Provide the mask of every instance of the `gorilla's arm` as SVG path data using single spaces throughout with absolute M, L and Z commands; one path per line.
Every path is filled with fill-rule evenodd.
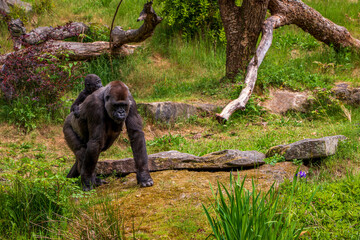
M 86 99 L 87 95 L 84 91 L 82 91 L 77 98 L 72 105 L 70 109 L 70 112 L 74 112 L 75 117 L 78 118 L 80 114 L 79 105 Z
M 137 110 L 135 101 L 131 95 L 129 97 L 131 104 L 129 112 L 125 122 L 134 158 L 137 170 L 137 178 L 138 184 L 139 182 L 142 187 L 153 186 L 153 181 L 150 176 L 148 168 L 148 157 L 147 153 L 145 140 L 144 133 L 142 129 L 142 120 Z

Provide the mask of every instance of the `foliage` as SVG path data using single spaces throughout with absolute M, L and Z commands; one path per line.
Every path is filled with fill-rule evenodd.
M 167 151 L 172 150 L 176 147 L 178 147 L 182 144 L 186 143 L 186 139 L 182 136 L 178 134 L 173 135 L 170 133 L 166 135 L 164 135 L 161 137 L 157 137 L 153 140 L 149 141 L 147 141 L 147 145 L 153 148 L 155 148 L 159 150 L 160 151 Z
M 226 41 L 224 30 L 222 26 L 218 3 L 216 0 L 188 0 L 184 1 L 176 0 L 160 0 L 161 5 L 162 9 L 161 15 L 163 15 L 167 25 L 171 27 L 172 31 L 181 32 L 182 36 L 187 39 L 193 38 L 195 35 L 200 33 L 209 38 L 213 40 L 218 40 L 222 43 L 225 43 Z
M 38 0 L 33 3 L 33 9 L 34 13 L 38 14 L 39 15 L 46 13 L 50 13 L 53 12 L 54 5 L 54 1 L 52 0 Z
M 274 165 L 279 162 L 283 162 L 285 161 L 285 157 L 283 155 L 275 154 L 274 156 L 270 157 L 264 159 L 265 163 L 269 164 Z
M 232 175 L 230 182 L 230 187 L 226 188 L 223 184 L 218 183 L 218 195 L 212 207 L 215 213 L 214 217 L 210 216 L 210 211 L 203 205 L 204 209 L 213 232 L 211 236 L 216 239 L 292 239 L 299 239 L 302 229 L 297 221 L 293 221 L 293 207 L 291 203 L 293 199 L 298 177 L 294 177 L 293 183 L 291 187 L 291 194 L 283 198 L 275 189 L 274 185 L 264 194 L 257 190 L 254 181 L 252 181 L 252 190 L 250 191 L 244 188 L 245 181 L 245 177 L 241 182 L 239 178 L 234 182 Z M 306 204 L 305 210 L 313 197 L 310 197 Z
M 30 19 L 28 14 L 26 13 L 25 9 L 15 4 L 16 5 L 10 6 L 10 11 L 9 16 L 13 19 L 15 19 L 20 18 L 20 19 L 24 24 L 28 23 Z
M 16 174 L 9 173 L 2 176 L 4 181 L 0 181 L 0 200 L 1 204 L 0 215 L 1 222 L 0 226 L 0 236 L 15 239 L 22 238 L 31 239 L 35 237 L 48 236 L 56 235 L 54 229 L 66 229 L 66 218 L 71 215 L 72 210 L 71 196 L 76 193 L 81 193 L 79 186 L 73 184 L 73 180 L 66 178 L 64 174 L 57 172 L 56 167 L 54 170 L 54 163 L 58 166 L 63 166 L 65 162 L 60 159 L 53 161 L 46 160 L 40 151 L 35 158 L 25 157 L 15 160 L 8 157 L 6 165 L 12 164 L 11 168 L 15 170 Z M 33 145 L 14 145 L 13 149 L 20 149 L 27 151 Z
M 294 206 L 295 218 L 306 228 L 311 239 L 359 239 L 360 235 L 360 174 L 355 175 L 348 174 L 346 178 L 340 180 L 329 182 L 318 183 L 301 181 L 294 196 Z M 286 182 L 281 189 L 283 195 L 290 194 L 292 186 L 290 182 Z M 310 208 L 304 208 L 306 202 L 312 195 L 312 190 L 317 187 L 318 189 L 310 204 Z
M 16 124 L 29 130 L 34 127 L 29 126 L 27 121 L 34 119 L 36 113 L 41 113 L 44 108 L 53 113 L 57 112 L 62 105 L 61 98 L 76 85 L 78 84 L 76 80 L 79 77 L 74 75 L 80 64 L 59 59 L 50 52 L 43 53 L 41 48 L 34 47 L 30 47 L 25 55 L 10 55 L 6 61 L 1 80 L 2 99 L 6 99 L 8 107 L 17 108 L 12 110 L 8 113 L 9 121 L 19 121 Z M 40 105 L 40 109 L 34 109 Z M 2 108 L 7 107 L 2 105 Z

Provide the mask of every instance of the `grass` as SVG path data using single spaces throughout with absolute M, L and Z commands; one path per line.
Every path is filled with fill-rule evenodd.
M 149 154 L 170 150 L 175 150 L 199 156 L 224 149 L 257 150 L 265 153 L 269 147 L 279 144 L 286 144 L 306 138 L 314 138 L 342 134 L 348 137 L 348 141 L 340 145 L 336 155 L 311 163 L 307 178 L 298 181 L 296 187 L 287 181 L 271 193 L 278 198 L 279 204 L 292 201 L 293 205 L 282 214 L 282 218 L 296 220 L 296 229 L 304 228 L 304 238 L 319 239 L 359 239 L 359 210 L 359 126 L 360 112 L 358 108 L 344 105 L 349 111 L 344 111 L 336 101 L 330 103 L 327 99 L 334 82 L 346 81 L 358 86 L 360 75 L 358 54 L 347 49 L 337 52 L 292 25 L 275 30 L 273 44 L 260 68 L 255 91 L 245 111 L 236 112 L 231 118 L 227 125 L 220 125 L 210 117 L 195 117 L 169 125 L 154 123 L 145 119 L 144 128 Z M 75 159 L 62 138 L 61 123 L 72 101 L 82 89 L 80 79 L 78 86 L 64 97 L 65 106 L 54 121 L 39 105 L 22 112 L 12 113 L 13 108 L 5 102 L 1 103 L 2 112 L 0 130 L 0 192 L 1 210 L 0 238 L 25 239 L 44 237 L 79 239 L 137 238 L 142 239 L 204 239 L 213 232 L 202 207 L 216 203 L 216 196 L 212 195 L 209 181 L 217 189 L 217 181 L 222 183 L 219 188 L 230 189 L 228 172 L 206 172 L 168 171 L 152 173 L 156 185 L 151 188 L 139 189 L 133 174 L 120 179 L 110 178 L 110 184 L 97 189 L 88 195 L 80 192 L 77 185 L 67 181 L 64 177 Z M 191 40 L 184 40 L 181 36 L 172 34 L 165 25 L 160 24 L 151 38 L 142 43 L 133 55 L 122 58 L 112 58 L 112 68 L 106 55 L 83 64 L 79 76 L 94 73 L 101 77 L 104 85 L 114 80 L 123 80 L 129 87 L 137 102 L 167 101 L 194 102 L 207 102 L 222 106 L 238 96 L 241 89 L 240 84 L 220 80 L 225 74 L 225 46 L 217 45 L 199 36 Z M 38 26 L 59 25 L 72 21 L 92 22 L 94 31 L 86 41 L 93 39 L 107 40 L 106 29 L 96 30 L 103 24 L 110 25 L 117 2 L 108 0 L 74 2 L 66 0 L 53 0 L 52 10 L 32 15 L 26 26 L 28 31 Z M 318 91 L 313 108 L 309 113 L 290 112 L 280 116 L 267 113 L 256 104 L 266 98 L 270 87 L 294 90 Z M 354 36 L 360 38 L 358 13 L 359 3 L 330 0 L 305 2 L 333 21 L 348 28 Z M 275 179 L 275 175 L 265 176 L 257 169 L 237 173 L 242 180 L 247 173 L 244 187 L 256 195 L 247 195 L 250 199 L 259 196 L 258 200 L 267 208 L 263 198 L 269 190 Z M 124 0 L 115 22 L 125 29 L 140 27 L 136 19 L 145 1 L 132 1 Z M 101 154 L 101 159 L 116 159 L 131 157 L 131 148 L 126 135 L 122 135 L 109 150 Z M 297 167 L 277 159 L 269 159 L 276 171 L 293 173 Z M 34 130 L 26 135 L 7 124 L 10 119 L 25 118 L 23 125 Z M 11 52 L 12 45 L 5 33 L 0 35 L 0 53 Z M 318 189 L 308 208 L 305 207 L 314 189 Z M 62 183 L 65 190 L 57 193 L 56 183 Z M 0 21 L 0 31 L 7 32 L 6 25 Z M 155 11 L 160 12 L 161 6 L 155 1 Z M 272 213 L 283 210 L 269 207 Z M 250 181 L 254 178 L 255 189 Z M 210 210 L 210 216 L 216 212 Z M 258 219 L 267 222 L 264 217 Z

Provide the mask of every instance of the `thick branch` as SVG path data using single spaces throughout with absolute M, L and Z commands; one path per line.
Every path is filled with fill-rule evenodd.
M 143 41 L 152 35 L 154 31 L 156 26 L 162 21 L 162 18 L 157 15 L 152 7 L 152 1 L 145 4 L 143 9 L 137 21 L 144 21 L 143 25 L 139 28 L 135 30 L 133 29 L 125 31 L 119 26 L 115 27 L 111 34 L 112 42 L 113 40 L 114 47 L 118 47 L 125 44 L 132 42 L 141 42 Z
M 275 15 L 270 17 L 264 22 L 263 29 L 262 33 L 263 35 L 256 52 L 255 56 L 251 60 L 249 64 L 247 70 L 247 74 L 244 83 L 244 87 L 241 92 L 238 98 L 229 103 L 222 111 L 220 114 L 216 114 L 216 117 L 219 123 L 224 123 L 228 120 L 232 113 L 239 109 L 244 110 L 247 103 L 253 91 L 257 77 L 258 69 L 262 62 L 266 54 L 272 43 L 273 35 L 273 30 L 277 27 L 282 25 L 287 20 L 283 16 L 279 15 Z
M 319 12 L 303 3 L 302 1 L 280 0 L 270 0 L 269 5 L 269 9 L 272 15 L 279 14 L 283 15 L 287 20 L 285 24 L 294 24 L 296 25 L 313 36 L 318 40 L 328 45 L 332 45 L 336 48 L 345 47 L 351 47 L 359 49 L 360 47 L 360 41 L 354 38 L 346 28 L 338 25 L 334 23 L 328 19 L 322 16 Z

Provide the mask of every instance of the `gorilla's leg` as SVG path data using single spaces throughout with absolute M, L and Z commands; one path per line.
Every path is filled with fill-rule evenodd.
M 148 158 L 143 130 L 142 129 L 142 121 L 140 116 L 137 111 L 136 106 L 134 99 L 130 95 L 131 106 L 127 117 L 125 122 L 134 158 L 137 171 L 137 180 L 141 187 L 148 187 L 153 185 L 153 181 L 150 175 L 148 167 Z
M 72 150 L 75 155 L 76 159 L 75 163 L 72 167 L 70 171 L 67 176 L 67 178 L 75 178 L 79 176 L 80 176 L 80 171 L 82 163 L 84 160 L 86 149 L 86 145 L 82 143 L 80 139 L 74 131 L 70 123 L 70 122 L 69 118 L 67 118 L 64 124 L 63 131 L 67 144 L 71 150 Z
M 85 156 L 82 163 L 80 167 L 80 173 L 84 191 L 88 191 L 90 190 L 100 182 L 96 180 L 96 176 L 95 169 L 101 150 L 100 144 L 98 139 L 94 139 L 96 140 L 89 140 L 86 147 Z

